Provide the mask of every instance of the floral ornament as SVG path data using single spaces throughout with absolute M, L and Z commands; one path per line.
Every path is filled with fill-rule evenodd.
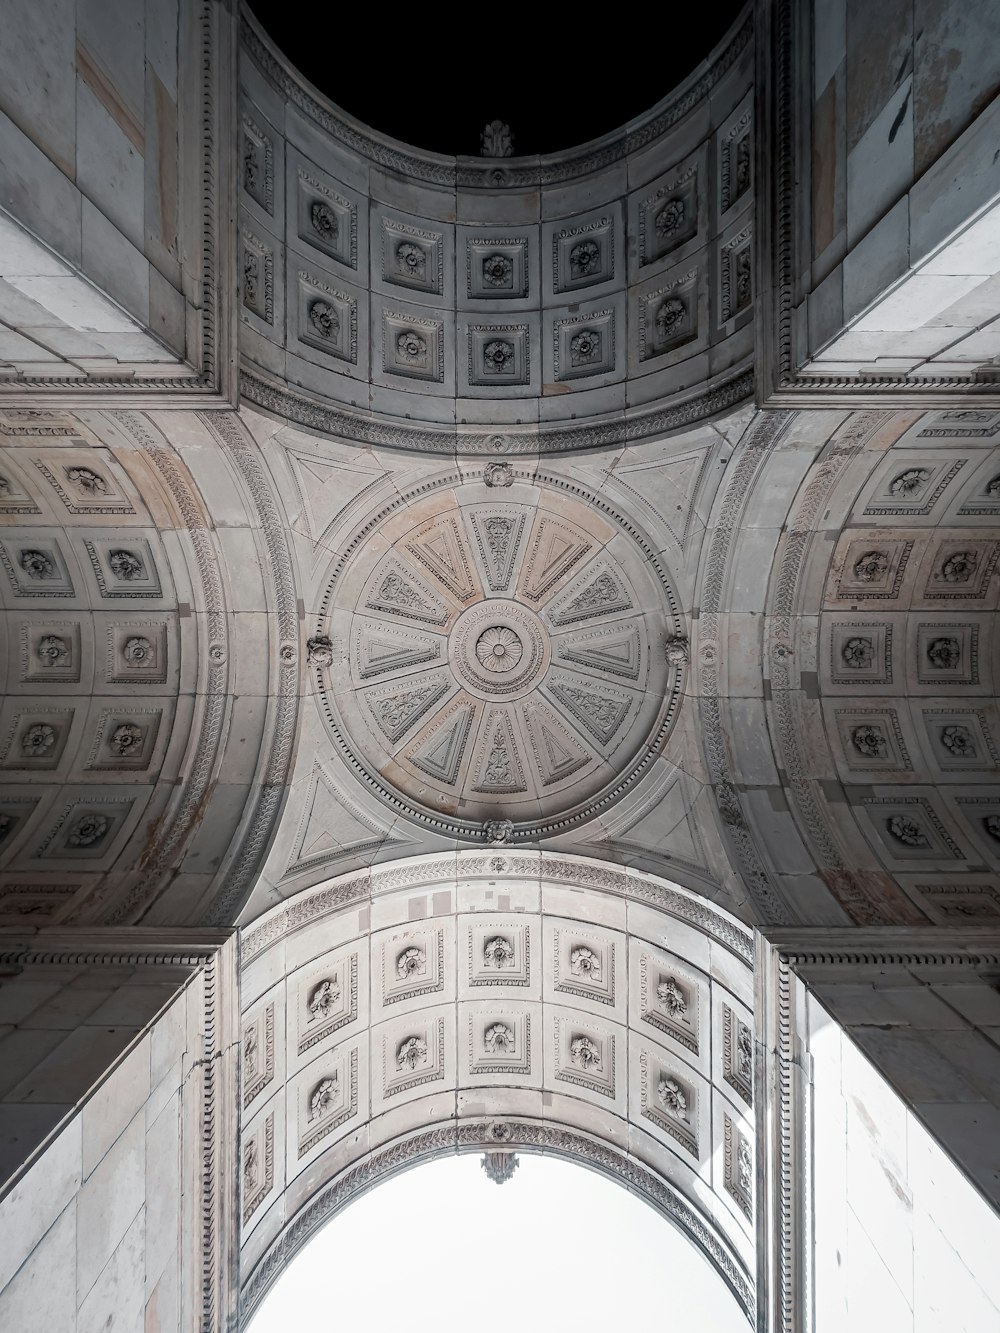
M 509 672 L 517 666 L 523 655 L 523 646 L 517 634 L 512 630 L 504 626 L 495 626 L 487 629 L 478 639 L 475 646 L 476 657 L 487 670 L 497 673 Z
M 887 828 L 891 835 L 898 841 L 907 846 L 918 848 L 930 848 L 929 840 L 916 822 L 904 816 L 894 816 L 887 820 Z
M 140 749 L 142 744 L 143 732 L 136 724 L 124 723 L 117 727 L 110 738 L 109 747 L 114 754 L 124 757 Z
M 310 664 L 322 668 L 331 667 L 333 660 L 333 647 L 331 639 L 326 635 L 319 634 L 307 640 L 307 659 Z
M 601 355 L 601 339 L 599 331 L 584 330 L 571 337 L 570 344 L 571 364 L 575 366 L 592 363 L 599 360 Z
M 108 493 L 109 488 L 105 479 L 97 473 L 86 467 L 73 467 L 66 469 L 67 479 L 85 493 L 92 495 L 103 495 Z
M 965 727 L 958 725 L 951 725 L 943 728 L 940 739 L 943 746 L 951 753 L 957 757 L 974 757 L 976 753 L 972 735 Z
M 854 746 L 862 756 L 874 758 L 885 758 L 888 751 L 888 743 L 886 738 L 876 726 L 870 725 L 862 725 L 854 728 L 851 734 L 851 738 Z
M 752 1191 L 753 1167 L 751 1150 L 748 1141 L 741 1136 L 737 1153 L 737 1166 L 738 1186 L 745 1196 L 749 1197 Z
M 573 973 L 589 981 L 600 982 L 602 978 L 602 961 L 599 955 L 585 946 L 581 946 L 572 950 L 570 956 L 570 966 Z
M 502 936 L 495 936 L 484 943 L 484 959 L 487 965 L 496 969 L 502 969 L 513 965 L 515 952 L 512 941 Z
M 118 578 L 124 581 L 132 581 L 145 576 L 145 569 L 142 561 L 135 553 L 125 550 L 114 550 L 109 553 L 109 564 L 112 571 Z
M 489 1127 L 488 1134 L 490 1139 L 497 1142 L 510 1142 L 513 1137 L 513 1132 L 511 1127 L 508 1123 L 494 1121 Z
M 485 781 L 493 786 L 510 783 L 512 779 L 511 762 L 502 730 L 498 727 L 493 736 L 492 745 L 487 758 L 485 769 Z
M 870 668 L 874 660 L 874 645 L 871 639 L 855 637 L 846 641 L 841 650 L 841 656 L 844 663 L 848 668 L 858 670 Z
M 687 310 L 683 301 L 675 297 L 670 297 L 663 301 L 656 313 L 655 320 L 657 332 L 660 338 L 664 340 L 676 335 L 687 321 Z
M 957 639 L 949 637 L 943 637 L 934 640 L 928 645 L 927 656 L 932 666 L 938 669 L 953 669 L 957 666 L 960 659 L 960 645 Z
M 309 1022 L 319 1019 L 326 1019 L 335 1004 L 340 997 L 341 991 L 336 976 L 320 980 L 313 989 L 308 999 L 308 1007 L 310 1014 Z
M 992 815 L 986 817 L 983 822 L 986 832 L 993 838 L 1000 841 L 1000 815 Z
M 398 336 L 396 344 L 398 353 L 404 360 L 416 361 L 426 357 L 427 346 L 426 339 L 414 330 L 406 330 Z
M 740 197 L 750 185 L 751 169 L 751 141 L 748 133 L 738 142 L 736 154 L 736 183 L 735 198 Z
M 978 565 L 978 554 L 974 551 L 960 551 L 952 553 L 944 562 L 941 571 L 944 580 L 951 583 L 961 583 L 969 581 Z
M 417 1036 L 411 1036 L 403 1041 L 397 1050 L 396 1061 L 398 1069 L 407 1069 L 412 1071 L 427 1058 L 427 1043 Z
M 677 198 L 669 199 L 657 212 L 654 220 L 654 224 L 657 235 L 662 239 L 668 239 L 676 234 L 684 224 L 686 213 L 686 208 L 683 198 Z
M 257 306 L 258 296 L 258 289 L 259 267 L 257 257 L 250 251 L 245 251 L 243 266 L 243 304 L 252 309 Z
M 666 1112 L 671 1118 L 681 1121 L 685 1121 L 689 1119 L 687 1111 L 687 1095 L 678 1081 L 671 1077 L 665 1075 L 660 1077 L 658 1085 L 658 1097 Z
M 48 556 L 42 552 L 28 549 L 21 552 L 19 562 L 22 569 L 29 577 L 39 580 L 53 579 L 57 577 L 55 566 Z
M 507 869 L 507 861 L 502 857 L 492 857 L 490 863 L 490 868 L 495 873 L 501 873 Z
M 325 241 L 332 244 L 337 242 L 339 234 L 339 220 L 334 210 L 326 203 L 322 201 L 313 201 L 310 210 L 310 221 L 315 232 Z
M 569 256 L 571 270 L 573 277 L 585 277 L 597 272 L 600 266 L 601 254 L 600 247 L 595 241 L 588 239 L 577 243 L 571 248 Z
M 508 819 L 490 820 L 484 824 L 484 835 L 488 845 L 501 846 L 509 843 L 513 833 L 513 823 Z
M 510 1027 L 499 1022 L 490 1027 L 486 1032 L 484 1038 L 484 1044 L 488 1054 L 504 1055 L 512 1052 L 514 1048 L 514 1032 Z
M 500 339 L 494 339 L 486 343 L 483 351 L 484 371 L 489 374 L 505 374 L 513 364 L 515 351 L 513 343 Z
M 907 495 L 919 490 L 930 480 L 930 472 L 922 468 L 914 468 L 902 472 L 893 479 L 888 488 L 890 493 Z
M 742 307 L 749 303 L 752 292 L 752 261 L 750 248 L 748 247 L 739 252 L 736 257 L 736 285 L 737 307 Z
M 656 991 L 659 1002 L 669 1013 L 673 1017 L 681 1016 L 687 1013 L 688 1005 L 687 997 L 674 977 L 660 979 Z
M 481 1160 L 481 1164 L 489 1179 L 498 1184 L 502 1184 L 511 1179 L 519 1164 L 517 1154 L 510 1151 L 487 1151 Z
M 308 1121 L 313 1121 L 329 1113 L 336 1103 L 337 1095 L 338 1075 L 334 1073 L 319 1082 L 310 1097 Z
M 509 463 L 497 461 L 490 461 L 484 469 L 484 480 L 487 487 L 508 488 L 513 484 L 513 471 Z
M 256 142 L 247 134 L 244 138 L 244 154 L 243 158 L 244 176 L 244 187 L 248 193 L 254 194 L 258 183 L 259 175 L 259 169 Z
M 494 119 L 486 125 L 481 133 L 481 156 L 489 158 L 506 158 L 513 156 L 513 137 L 510 127 L 498 119 Z
M 257 1142 L 254 1137 L 244 1143 L 243 1164 L 243 1181 L 245 1191 L 249 1193 L 256 1189 L 258 1182 L 259 1161 L 258 1156 Z
M 427 255 L 422 247 L 412 242 L 404 241 L 396 246 L 395 255 L 399 271 L 409 277 L 421 279 L 425 276 Z
M 573 1063 L 584 1069 L 600 1069 L 602 1064 L 600 1050 L 596 1043 L 590 1038 L 585 1036 L 578 1036 L 571 1041 L 570 1048 L 570 1056 Z
M 854 564 L 854 575 L 860 582 L 871 583 L 882 577 L 887 571 L 889 567 L 889 557 L 887 553 L 881 551 L 873 550 L 862 554 Z
M 396 970 L 397 978 L 404 979 L 414 976 L 423 972 L 425 968 L 426 958 L 423 950 L 416 947 L 408 947 L 401 952 L 396 961 Z
M 669 635 L 665 644 L 665 653 L 667 661 L 670 665 L 677 667 L 686 665 L 690 659 L 690 647 L 688 638 L 684 635 Z
M 149 640 L 140 636 L 128 638 L 123 649 L 123 656 L 128 664 L 134 666 L 142 666 L 151 664 L 154 657 L 153 647 Z
M 259 1047 L 257 1028 L 255 1023 L 245 1030 L 243 1038 L 243 1052 L 244 1074 L 248 1079 L 256 1075 L 258 1069 Z
M 50 668 L 58 666 L 69 658 L 69 647 L 63 638 L 53 635 L 45 635 L 39 641 L 36 648 L 36 655 L 43 667 Z
M 752 1034 L 750 1028 L 746 1025 L 738 1022 L 737 1052 L 738 1072 L 747 1084 L 752 1083 L 753 1047 Z
M 88 813 L 81 817 L 68 835 L 67 842 L 69 846 L 89 846 L 100 842 L 107 834 L 109 827 L 109 820 L 101 815 L 94 813 Z
M 331 303 L 318 298 L 310 303 L 308 311 L 309 323 L 319 336 L 325 339 L 334 339 L 338 337 L 340 332 L 340 317 Z
M 56 731 L 51 725 L 36 723 L 29 726 L 22 735 L 20 743 L 22 752 L 28 757 L 39 757 L 47 753 L 54 747 L 57 737 Z
M 484 283 L 489 287 L 498 288 L 513 287 L 513 263 L 510 257 L 499 252 L 495 252 L 483 258 L 482 269 Z

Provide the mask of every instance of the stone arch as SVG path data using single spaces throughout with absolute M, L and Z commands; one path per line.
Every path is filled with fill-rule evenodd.
M 461 1150 L 552 1152 L 600 1170 L 646 1199 L 699 1245 L 753 1319 L 752 936 L 738 921 L 667 881 L 582 858 L 498 849 L 422 857 L 343 877 L 298 894 L 242 929 L 240 977 L 243 1067 L 240 1134 L 242 1315 L 249 1316 L 295 1252 L 357 1193 L 409 1165 Z

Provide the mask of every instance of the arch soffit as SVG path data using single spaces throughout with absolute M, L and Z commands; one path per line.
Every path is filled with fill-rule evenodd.
M 443 1153 L 483 1149 L 551 1152 L 578 1160 L 615 1178 L 656 1207 L 703 1249 L 751 1317 L 753 1293 L 751 1074 L 739 1051 L 752 1049 L 752 935 L 735 919 L 664 880 L 578 857 L 493 850 L 402 861 L 319 885 L 245 925 L 241 939 L 243 1233 L 243 1307 L 252 1311 L 292 1256 L 332 1214 L 386 1175 Z M 581 1063 L 570 1051 L 581 1040 L 593 1049 Z M 499 970 L 490 971 L 498 940 L 506 941 Z

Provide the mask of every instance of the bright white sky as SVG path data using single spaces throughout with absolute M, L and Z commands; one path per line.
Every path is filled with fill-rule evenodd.
M 345 1329 L 361 1333 L 399 1329 L 409 1333 L 554 1333 L 580 1333 L 581 1329 L 703 1328 L 714 1333 L 749 1333 L 749 1325 L 728 1289 L 699 1251 L 659 1214 L 618 1185 L 586 1169 L 554 1159 L 522 1154 L 513 1179 L 499 1187 L 481 1169 L 481 1155 L 467 1154 L 424 1165 L 380 1185 L 334 1218 L 284 1271 L 250 1326 L 249 1333 L 288 1333 L 288 1329 Z

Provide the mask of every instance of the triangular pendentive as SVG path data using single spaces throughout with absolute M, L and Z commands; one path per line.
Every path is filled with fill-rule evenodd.
M 446 640 L 435 635 L 412 630 L 397 630 L 376 622 L 367 622 L 356 626 L 354 632 L 354 656 L 358 676 L 363 681 L 426 663 L 435 663 L 441 660 Z
M 480 559 L 490 590 L 495 593 L 506 592 L 510 585 L 516 568 L 517 559 L 527 515 L 512 508 L 502 509 L 481 509 L 470 512 L 469 518 Z
M 608 633 L 569 637 L 555 641 L 554 656 L 559 661 L 632 681 L 638 681 L 641 664 L 641 642 L 638 628 L 634 625 L 623 630 L 615 629 Z
M 403 681 L 393 687 L 382 686 L 364 691 L 367 704 L 380 729 L 390 742 L 395 743 L 419 721 L 451 688 L 451 678 L 442 672 L 432 677 L 421 676 L 410 685 Z
M 563 523 L 546 516 L 539 521 L 530 550 L 523 586 L 524 596 L 537 603 L 591 549 L 591 543 L 583 534 Z
M 546 787 L 564 779 L 585 765 L 591 756 L 578 743 L 548 709 L 536 702 L 524 704 L 523 711 L 533 755 L 538 769 L 542 786 Z
M 431 777 L 449 786 L 453 786 L 457 780 L 472 725 L 476 716 L 476 705 L 464 695 L 449 706 L 407 757 L 418 768 Z
M 601 560 L 571 585 L 547 612 L 553 624 L 561 626 L 597 617 L 633 609 L 633 600 L 620 574 L 612 569 L 607 561 Z
M 425 527 L 413 538 L 406 543 L 407 549 L 437 580 L 464 604 L 476 595 L 477 588 L 457 522 L 453 516 L 447 516 Z
M 408 569 L 398 559 L 390 558 L 382 563 L 371 582 L 365 605 L 368 609 L 383 612 L 404 619 L 442 625 L 448 620 L 448 608 L 414 572 Z
M 559 705 L 603 745 L 607 745 L 618 731 L 629 710 L 631 700 L 629 696 L 617 691 L 606 690 L 597 685 L 579 683 L 568 679 L 557 679 L 549 683 L 549 691 Z

